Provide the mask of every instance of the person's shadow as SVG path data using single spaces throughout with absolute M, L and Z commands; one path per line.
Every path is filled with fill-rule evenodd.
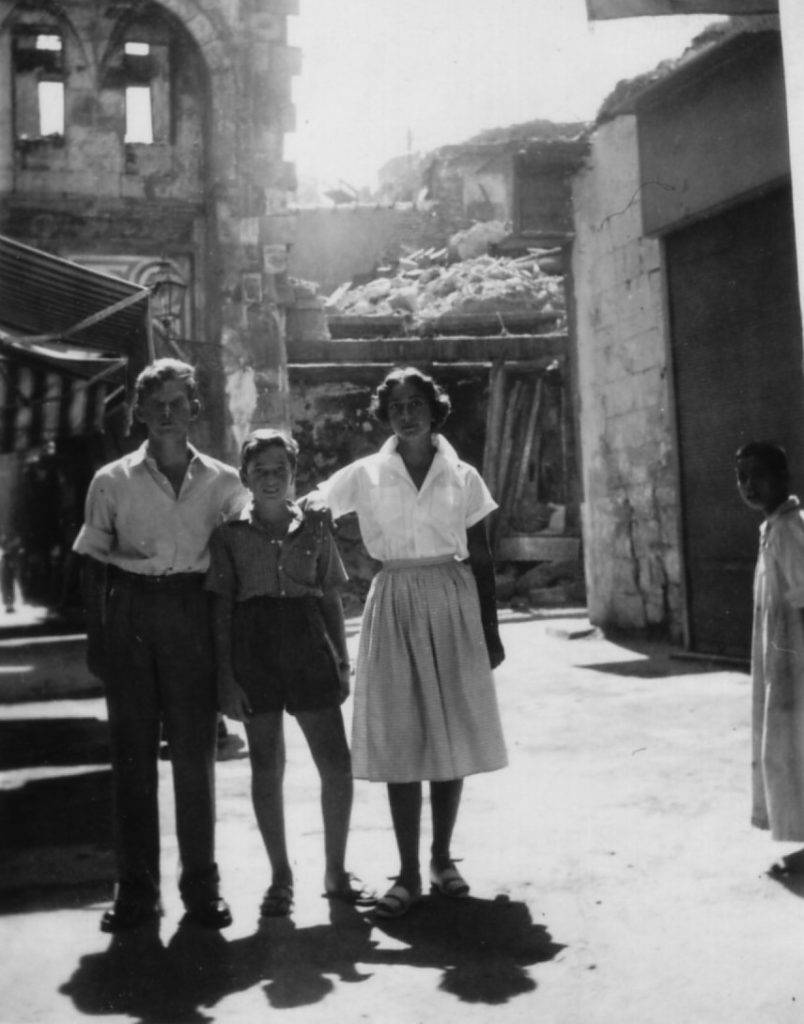
M 143 1024 L 210 1021 L 203 1009 L 214 1007 L 224 996 L 262 984 L 268 1004 L 276 1009 L 295 1008 L 323 1001 L 334 989 L 333 975 L 344 983 L 360 983 L 372 977 L 371 965 L 404 965 L 443 970 L 441 989 L 466 1002 L 498 1004 L 537 988 L 524 967 L 552 959 L 563 947 L 552 942 L 546 927 L 533 924 L 526 904 L 500 900 L 426 898 L 409 915 L 394 921 L 380 921 L 341 904 L 331 903 L 329 924 L 298 929 L 290 918 L 265 920 L 253 935 L 228 942 L 221 934 L 181 925 L 165 947 L 155 926 L 115 937 L 105 952 L 84 957 L 72 977 L 59 991 L 71 997 L 77 1008 L 87 1014 L 126 1014 Z M 406 948 L 383 948 L 380 940 L 372 937 L 373 928 L 403 942 Z
M 408 949 L 382 954 L 382 961 L 441 969 L 444 973 L 439 987 L 465 1002 L 497 1005 L 536 989 L 537 984 L 524 968 L 551 960 L 565 947 L 553 942 L 546 926 L 534 924 L 527 905 L 501 896 L 492 901 L 473 898 L 453 899 L 432 895 L 402 918 L 376 922 L 382 931 L 406 944 Z
M 262 983 L 268 1003 L 275 1008 L 289 1008 L 321 1002 L 334 988 L 331 974 L 346 982 L 360 982 L 371 975 L 361 975 L 356 964 L 372 957 L 371 922 L 350 907 L 332 903 L 329 924 L 297 929 L 290 918 L 266 919 L 251 937 L 229 941 L 220 933 L 182 924 L 165 946 L 155 925 L 114 936 L 106 952 L 83 957 L 71 979 L 60 988 L 84 1014 L 125 1014 L 144 1024 L 171 1024 L 212 1020 L 203 1010 L 213 1007 L 228 994 L 247 990 Z

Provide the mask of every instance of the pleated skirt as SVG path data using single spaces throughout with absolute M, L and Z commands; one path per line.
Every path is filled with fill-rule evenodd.
M 383 782 L 446 781 L 505 767 L 507 758 L 495 689 L 485 645 L 476 586 L 469 566 L 452 559 L 386 563 L 372 582 L 363 616 L 356 668 L 352 745 L 353 774 L 357 778 Z

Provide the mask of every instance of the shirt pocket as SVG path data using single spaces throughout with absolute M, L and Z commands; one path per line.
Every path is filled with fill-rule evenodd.
M 304 540 L 284 546 L 281 568 L 283 573 L 288 580 L 298 585 L 314 589 L 317 585 L 317 566 L 318 548 L 312 538 L 304 538 Z
M 465 530 L 465 509 L 464 490 L 451 481 L 443 480 L 435 483 L 429 496 L 428 513 L 431 518 L 433 526 L 440 534 L 460 536 Z
M 413 499 L 403 494 L 401 487 L 393 486 L 375 486 L 370 493 L 369 514 L 377 528 L 384 533 L 398 534 L 410 526 L 410 517 Z

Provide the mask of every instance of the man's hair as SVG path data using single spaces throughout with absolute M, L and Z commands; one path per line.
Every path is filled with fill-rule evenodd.
M 240 466 L 241 478 L 245 474 L 249 462 L 255 458 L 261 452 L 272 447 L 280 447 L 285 451 L 292 471 L 295 473 L 299 450 L 299 446 L 295 439 L 287 432 L 271 428 L 265 428 L 254 431 L 250 434 L 242 445 L 240 455 Z
M 737 450 L 735 460 L 753 458 L 762 463 L 775 478 L 786 481 L 789 479 L 789 467 L 785 449 L 776 443 L 767 441 L 748 442 Z
M 411 384 L 421 391 L 430 406 L 434 428 L 438 429 L 444 424 L 451 410 L 451 403 L 448 395 L 431 377 L 415 367 L 400 367 L 388 373 L 373 395 L 370 406 L 370 412 L 381 423 L 388 425 L 389 421 L 388 409 L 392 390 L 397 384 Z
M 134 392 L 135 398 L 135 407 L 140 407 L 148 393 L 167 381 L 178 380 L 186 386 L 189 401 L 198 401 L 198 384 L 194 367 L 187 363 L 173 358 L 163 358 L 155 361 L 141 371 L 136 379 Z

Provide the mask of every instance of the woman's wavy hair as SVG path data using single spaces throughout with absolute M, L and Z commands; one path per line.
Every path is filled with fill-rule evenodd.
M 399 367 L 388 373 L 373 395 L 370 406 L 370 412 L 378 422 L 388 426 L 389 420 L 388 408 L 392 391 L 395 386 L 401 384 L 412 384 L 419 390 L 429 403 L 433 421 L 433 429 L 440 429 L 451 412 L 451 401 L 446 391 L 435 382 L 433 378 L 414 367 Z

